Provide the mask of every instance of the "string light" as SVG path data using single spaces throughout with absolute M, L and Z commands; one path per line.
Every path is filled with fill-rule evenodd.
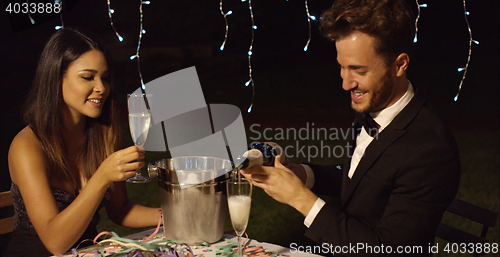
M 414 41 L 412 42 L 416 43 L 417 41 L 418 26 L 418 22 L 420 17 L 421 12 L 421 8 L 423 8 L 427 7 L 427 4 L 420 4 L 418 0 L 416 0 L 417 8 L 417 16 L 415 20 L 415 32 Z
M 305 0 L 305 8 L 307 16 L 308 23 L 309 29 L 309 37 L 306 44 L 304 48 L 304 51 L 307 51 L 311 40 L 311 20 L 316 20 L 316 17 L 310 15 L 308 6 L 308 2 L 309 1 Z
M 250 113 L 253 107 L 255 96 L 255 86 L 252 74 L 252 65 L 251 58 L 253 54 L 253 47 L 255 35 L 254 30 L 258 28 L 255 24 L 252 5 L 252 1 L 248 0 L 248 6 L 252 24 L 251 40 L 247 54 L 248 58 L 249 80 L 245 82 L 245 86 L 252 86 L 252 100 L 247 112 Z M 470 61 L 472 43 L 478 44 L 480 43 L 472 38 L 472 33 L 469 22 L 467 17 L 470 13 L 466 10 L 466 1 L 463 0 L 464 13 L 469 33 L 469 53 L 465 67 L 458 68 L 458 72 L 464 72 L 456 95 L 453 101 L 457 101 L 467 72 Z M 140 23 L 139 38 L 136 53 L 130 57 L 131 60 L 138 59 L 138 69 L 141 83 L 141 87 L 144 91 L 145 88 L 140 67 L 139 54 L 141 45 L 142 37 L 146 32 L 143 28 L 143 15 L 142 4 L 150 4 L 150 1 L 141 1 L 140 8 Z M 227 40 L 229 27 L 228 24 L 227 16 L 232 14 L 232 11 L 224 12 L 223 7 L 223 0 L 220 0 L 220 12 L 224 19 L 225 23 L 225 34 L 224 39 L 220 47 L 220 51 L 224 50 Z M 304 1 L 309 30 L 309 37 L 303 49 L 305 51 L 307 51 L 311 41 L 312 32 L 311 31 L 311 20 L 315 22 L 316 18 L 309 13 L 308 0 Z M 428 4 L 420 4 L 418 0 L 416 2 L 418 12 L 415 21 L 415 30 L 414 43 L 417 43 L 418 39 L 418 24 L 421 14 L 421 8 L 427 8 Z M 123 37 L 119 34 L 114 25 L 112 17 L 114 11 L 111 7 L 110 0 L 107 0 L 108 8 L 108 14 L 111 25 L 119 41 L 123 41 Z M 61 20 L 62 26 L 56 26 L 56 29 L 60 29 L 64 26 L 61 14 Z M 28 12 L 31 23 L 34 24 L 35 22 Z M 60 1 L 62 6 L 62 0 L 54 0 L 56 3 Z M 247 0 L 241 0 L 241 2 L 246 2 Z
M 461 91 L 468 69 L 469 64 L 470 62 L 472 46 L 472 43 L 479 44 L 479 42 L 478 41 L 473 39 L 472 37 L 472 33 L 469 21 L 467 16 L 471 14 L 467 10 L 466 6 L 466 2 L 467 1 L 463 0 L 463 5 L 465 21 L 466 21 L 467 27 L 469 34 L 469 48 L 467 60 L 465 67 L 461 67 L 456 70 L 459 72 L 463 72 L 463 75 L 459 85 L 457 93 L 455 97 L 454 96 L 454 101 L 457 101 Z M 417 7 L 418 13 L 415 22 L 415 32 L 414 43 L 416 43 L 418 39 L 417 40 L 418 26 L 418 20 L 419 22 L 421 8 L 423 8 L 427 7 L 427 4 L 420 4 L 418 0 L 416 0 Z
M 466 73 L 467 75 L 467 70 L 469 67 L 470 58 L 472 51 L 472 43 L 477 44 L 475 45 L 479 44 L 479 41 L 472 39 L 472 31 L 470 27 L 469 20 L 467 17 L 470 13 L 467 10 L 467 6 L 465 2 L 465 0 L 463 0 L 464 8 L 464 13 L 465 21 L 467 24 L 467 29 L 469 32 L 469 54 L 467 57 L 467 62 L 464 67 L 458 68 L 458 72 L 464 72 L 463 77 L 462 75 L 462 80 L 460 80 L 460 85 L 458 85 L 458 90 L 457 95 L 452 99 L 456 102 L 458 99 L 459 94 L 460 96 L 460 91 L 462 90 L 462 86 L 464 82 L 465 78 Z
M 61 0 L 55 0 L 54 3 L 55 4 L 59 4 L 60 8 L 59 14 L 60 18 L 61 24 L 60 26 L 55 26 L 55 29 L 58 30 L 64 28 L 64 23 L 62 15 L 63 1 Z
M 252 24 L 252 33 L 251 41 L 248 52 L 247 53 L 248 57 L 249 71 L 249 80 L 245 83 L 245 87 L 251 85 L 252 87 L 252 97 L 251 104 L 246 112 L 250 113 L 252 109 L 254 103 L 255 95 L 255 89 L 254 82 L 252 76 L 252 72 L 251 57 L 253 53 L 252 51 L 253 49 L 254 37 L 255 35 L 254 30 L 258 27 L 255 25 L 253 11 L 251 0 L 248 0 L 249 8 L 250 15 Z M 242 0 L 240 1 L 244 2 L 247 0 Z
M 464 15 L 468 30 L 469 34 L 469 45 L 468 56 L 467 61 L 465 67 L 458 68 L 458 72 L 464 72 L 458 88 L 458 91 L 455 97 L 454 96 L 454 101 L 457 101 L 464 81 L 465 79 L 469 64 L 471 56 L 472 43 L 479 44 L 479 42 L 478 41 L 473 39 L 472 37 L 472 33 L 470 25 L 467 17 L 470 13 L 467 10 L 466 5 L 466 1 L 464 0 L 463 1 Z
M 28 13 L 28 17 L 29 17 L 31 23 L 34 24 L 35 24 L 35 22 L 33 18 L 31 17 L 31 13 L 30 12 L 26 12 Z M 28 7 L 29 5 L 29 0 L 26 1 L 27 5 Z
M 54 4 L 58 4 L 60 8 L 59 14 L 61 22 L 61 25 L 59 26 L 55 26 L 55 29 L 58 30 L 64 28 L 64 24 L 62 16 L 62 0 L 54 0 Z M 31 17 L 31 13 L 29 10 L 27 13 L 30 20 L 31 24 L 35 24 L 35 20 Z M 29 0 L 26 1 L 26 6 L 30 7 Z M 34 2 L 33 4 L 35 4 Z
M 138 43 L 135 55 L 130 56 L 130 60 L 133 60 L 137 58 L 138 71 L 140 79 L 141 85 L 142 92 L 145 93 L 145 86 L 142 75 L 140 67 L 140 57 L 139 53 L 141 45 L 142 37 L 146 32 L 143 28 L 143 8 L 142 8 L 144 4 L 149 5 L 151 1 L 141 1 L 139 9 L 140 13 L 140 23 L 139 34 Z
M 120 42 L 124 41 L 123 40 L 123 37 L 118 33 L 114 25 L 114 23 L 112 17 L 113 12 L 114 14 L 114 9 L 111 9 L 111 7 L 110 0 L 107 0 L 108 10 L 108 14 L 110 21 L 111 26 L 113 29 L 115 33 L 115 34 Z
M 232 14 L 232 12 L 231 10 L 226 13 L 224 13 L 223 8 L 223 0 L 220 0 L 220 12 L 224 19 L 225 23 L 225 35 L 224 40 L 220 48 L 221 51 L 224 50 L 225 45 L 227 40 L 228 34 L 228 25 L 227 16 Z

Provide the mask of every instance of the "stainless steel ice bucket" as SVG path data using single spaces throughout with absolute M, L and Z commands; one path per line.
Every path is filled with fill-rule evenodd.
M 149 166 L 148 172 L 158 174 L 159 194 L 163 216 L 164 231 L 166 239 L 175 239 L 179 243 L 196 244 L 204 242 L 213 243 L 218 241 L 222 238 L 224 230 L 224 223 L 227 211 L 227 200 L 225 190 L 225 182 L 229 176 L 229 172 L 232 168 L 231 161 L 213 157 L 189 156 L 161 160 Z M 225 174 L 220 176 L 217 174 Z

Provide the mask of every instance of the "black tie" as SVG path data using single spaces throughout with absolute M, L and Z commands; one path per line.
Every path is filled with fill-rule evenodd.
M 361 119 L 361 124 L 365 129 L 368 134 L 372 137 L 374 137 L 378 132 L 379 126 L 374 120 L 369 113 L 365 113 Z

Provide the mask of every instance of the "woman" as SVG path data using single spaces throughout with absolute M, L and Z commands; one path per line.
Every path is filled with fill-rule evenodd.
M 35 77 L 33 88 L 28 97 L 24 117 L 28 125 L 14 138 L 11 144 L 8 158 L 15 212 L 14 232 L 6 256 L 41 256 L 58 255 L 67 251 L 85 239 L 93 239 L 97 232 L 98 212 L 101 207 L 105 206 L 109 218 L 119 225 L 138 228 L 157 225 L 158 217 L 158 208 L 149 208 L 128 202 L 124 180 L 135 175 L 135 170 L 143 166 L 144 151 L 134 146 L 116 151 L 120 141 L 113 90 L 110 53 L 99 41 L 77 30 L 71 29 L 60 29 L 50 38 L 41 55 Z

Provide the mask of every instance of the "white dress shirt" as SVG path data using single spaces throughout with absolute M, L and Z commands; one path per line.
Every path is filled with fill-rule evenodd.
M 383 131 L 404 108 L 410 102 L 414 95 L 414 89 L 410 82 L 408 82 L 408 86 L 404 95 L 394 104 L 378 112 L 370 113 L 370 114 L 379 126 L 379 133 Z M 356 139 L 356 146 L 351 161 L 348 177 L 351 179 L 366 149 L 371 142 L 378 137 L 378 134 L 373 137 L 369 136 L 363 126 Z M 321 198 L 318 198 L 314 205 L 304 220 L 304 224 L 308 229 L 325 203 Z M 311 189 L 314 184 L 314 174 L 311 168 L 307 165 L 303 165 L 307 174 L 306 186 Z M 308 180 L 312 178 L 312 183 Z

